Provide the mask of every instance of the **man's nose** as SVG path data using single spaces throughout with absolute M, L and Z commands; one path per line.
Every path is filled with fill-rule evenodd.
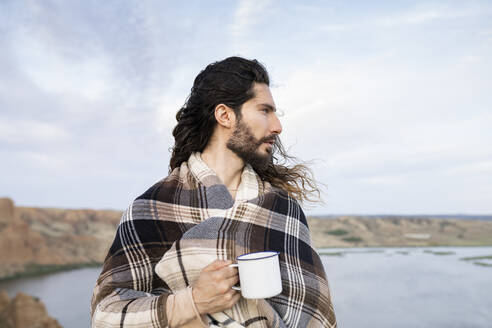
M 274 112 L 273 119 L 271 127 L 271 133 L 280 134 L 282 131 L 282 124 L 281 124 L 279 119 L 277 115 Z

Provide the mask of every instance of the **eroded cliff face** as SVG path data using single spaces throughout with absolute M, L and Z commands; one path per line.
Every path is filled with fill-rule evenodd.
M 102 263 L 113 240 L 122 212 L 106 210 L 76 210 L 16 207 L 12 200 L 0 197 L 0 279 L 29 271 L 35 272 L 44 266 L 60 266 Z M 375 246 L 380 247 L 403 246 L 477 246 L 492 245 L 492 221 L 476 221 L 468 220 L 396 217 L 372 217 L 340 216 L 335 218 L 326 219 L 320 218 L 309 218 L 308 221 L 314 246 L 318 248 L 327 247 L 356 247 Z
M 343 247 L 404 247 L 408 246 L 415 247 L 446 246 L 492 246 L 492 221 L 487 221 L 456 219 L 447 219 L 427 217 L 373 217 L 349 216 L 338 216 L 340 217 L 326 219 L 320 218 L 309 218 L 308 222 L 313 242 L 316 248 Z
M 5 328 L 61 328 L 61 325 L 56 320 L 49 316 L 43 303 L 39 299 L 23 293 L 19 293 L 11 300 L 5 291 L 0 291 L 0 327 Z
M 0 228 L 1 230 L 2 226 L 6 226 L 13 223 L 14 217 L 14 203 L 11 199 L 7 198 L 0 198 Z
M 35 271 L 44 266 L 59 266 L 102 263 L 113 239 L 121 216 L 121 211 L 101 210 L 75 210 L 15 207 L 11 199 L 2 198 L 0 202 L 0 264 L 0 279 L 28 271 Z

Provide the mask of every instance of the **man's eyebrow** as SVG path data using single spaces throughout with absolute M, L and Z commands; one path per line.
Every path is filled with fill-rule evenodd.
M 276 108 L 271 105 L 266 103 L 263 103 L 258 105 L 259 107 L 263 106 L 268 108 L 274 112 L 276 112 Z

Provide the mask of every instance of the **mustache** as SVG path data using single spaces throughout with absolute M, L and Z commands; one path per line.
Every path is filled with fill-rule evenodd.
M 278 138 L 277 135 L 269 135 L 271 136 L 267 136 L 262 138 L 258 141 L 258 145 L 259 145 L 265 142 L 269 142 L 274 141 L 272 142 L 276 143 Z

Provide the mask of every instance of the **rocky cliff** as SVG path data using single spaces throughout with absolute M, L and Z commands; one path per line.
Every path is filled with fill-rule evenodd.
M 319 248 L 328 247 L 385 247 L 418 246 L 422 247 L 437 246 L 492 246 L 492 221 L 487 221 L 422 217 L 372 217 L 350 216 L 340 216 L 333 218 L 309 218 L 308 222 L 315 247 Z
M 19 274 L 42 272 L 46 270 L 54 270 L 65 267 L 101 263 L 106 255 L 115 234 L 121 215 L 121 211 L 99 210 L 79 210 L 15 207 L 11 199 L 2 198 L 0 202 L 0 279 Z M 309 218 L 308 220 L 314 245 L 318 248 L 327 247 L 354 247 L 377 246 L 381 247 L 400 246 L 475 246 L 492 245 L 492 221 L 480 221 L 436 218 L 380 217 L 341 216 L 328 218 Z
M 2 198 L 0 202 L 0 264 L 0 279 L 24 273 L 52 270 L 62 267 L 102 263 L 114 236 L 117 225 L 121 217 L 121 211 L 101 210 L 71 210 L 40 208 L 15 207 L 11 199 Z
M 61 328 L 61 325 L 56 320 L 49 316 L 43 303 L 38 299 L 23 293 L 18 293 L 15 298 L 11 299 L 5 291 L 0 291 L 0 327 L 5 328 Z

